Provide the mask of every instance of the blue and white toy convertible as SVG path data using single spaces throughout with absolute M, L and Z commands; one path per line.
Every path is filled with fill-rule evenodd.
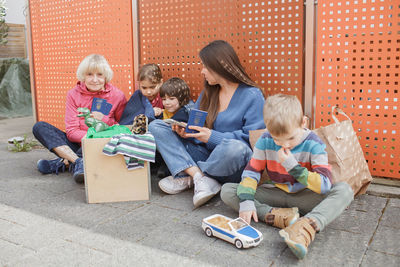
M 202 223 L 202 227 L 208 237 L 214 236 L 224 240 L 233 244 L 239 249 L 243 248 L 254 247 L 258 245 L 262 240 L 262 233 L 257 230 L 248 224 L 241 218 L 233 219 L 220 214 L 216 214 L 203 219 Z

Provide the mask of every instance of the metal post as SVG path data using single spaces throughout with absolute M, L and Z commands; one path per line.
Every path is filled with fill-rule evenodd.
M 138 73 L 140 61 L 139 50 L 139 22 L 140 24 L 138 10 L 139 12 L 139 6 L 138 0 L 132 0 L 132 24 L 133 30 L 132 28 L 133 34 L 133 62 L 134 72 L 133 83 L 132 83 L 135 87 L 135 81 Z
M 27 38 L 28 54 L 29 61 L 30 77 L 31 92 L 32 100 L 32 109 L 34 121 L 37 122 L 38 118 L 37 117 L 36 94 L 35 78 L 34 65 L 33 47 L 32 40 L 32 35 L 30 15 L 31 10 L 30 7 L 30 2 L 27 0 L 26 2 L 28 6 L 28 10 L 26 18 L 26 26 L 27 30 L 26 34 Z
M 310 127 L 314 128 L 315 124 L 314 107 L 314 103 L 313 99 L 314 95 L 314 89 L 315 85 L 314 80 L 314 34 L 315 30 L 314 15 L 314 5 L 317 3 L 312 0 L 308 0 L 304 3 L 305 7 L 305 13 L 306 17 L 305 22 L 305 64 L 304 71 L 305 75 L 304 88 L 304 109 L 305 115 L 311 119 L 311 123 Z

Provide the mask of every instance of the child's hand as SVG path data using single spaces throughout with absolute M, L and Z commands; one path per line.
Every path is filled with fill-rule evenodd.
M 252 217 L 256 223 L 257 221 L 258 223 L 258 218 L 256 210 L 251 210 L 253 211 L 247 211 L 239 212 L 239 217 L 246 221 L 249 225 L 251 222 Z
M 153 110 L 154 108 L 154 112 L 156 117 L 161 115 L 163 111 L 162 109 L 158 107 L 154 107 Z
M 211 135 L 211 131 L 209 128 L 190 125 L 189 128 L 190 129 L 198 131 L 197 133 L 188 133 L 187 132 L 186 137 L 191 137 L 195 138 L 204 143 L 207 143 Z
M 282 147 L 278 152 L 278 155 L 279 163 L 283 163 L 285 160 L 291 156 L 291 151 L 289 149 L 285 148 Z
M 91 117 L 100 121 L 102 121 L 102 120 L 104 116 L 104 114 L 100 112 L 96 111 L 95 111 L 91 113 Z

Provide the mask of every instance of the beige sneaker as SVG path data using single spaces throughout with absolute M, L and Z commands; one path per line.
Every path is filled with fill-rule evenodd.
M 192 187 L 193 185 L 193 180 L 191 176 L 184 177 L 180 178 L 174 178 L 173 176 L 169 176 L 160 180 L 158 184 L 159 184 L 160 189 L 164 192 L 168 194 L 177 194 L 186 190 Z
M 279 231 L 280 236 L 284 238 L 284 240 L 293 253 L 300 259 L 304 258 L 308 251 L 309 246 L 314 239 L 316 231 L 312 225 L 310 219 L 305 217 L 301 218 L 294 223 L 286 228 Z
M 268 212 L 265 216 L 265 221 L 266 223 L 275 227 L 283 229 L 292 224 L 299 218 L 299 214 L 297 206 L 293 208 L 273 208 L 269 214 Z

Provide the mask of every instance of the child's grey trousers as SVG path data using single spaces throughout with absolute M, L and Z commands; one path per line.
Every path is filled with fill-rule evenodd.
M 265 215 L 270 212 L 271 208 L 277 208 L 298 207 L 300 214 L 315 220 L 321 232 L 330 223 L 341 214 L 352 201 L 354 197 L 354 194 L 351 187 L 346 182 L 340 182 L 333 185 L 329 193 L 322 195 L 314 192 L 308 189 L 303 190 L 297 193 L 288 193 L 276 187 L 271 188 L 260 186 L 256 190 L 254 203 L 257 211 L 258 220 L 265 221 Z M 235 210 L 239 212 L 239 199 L 236 192 L 239 184 L 235 183 L 227 183 L 223 185 L 221 192 L 221 198 L 223 202 Z

